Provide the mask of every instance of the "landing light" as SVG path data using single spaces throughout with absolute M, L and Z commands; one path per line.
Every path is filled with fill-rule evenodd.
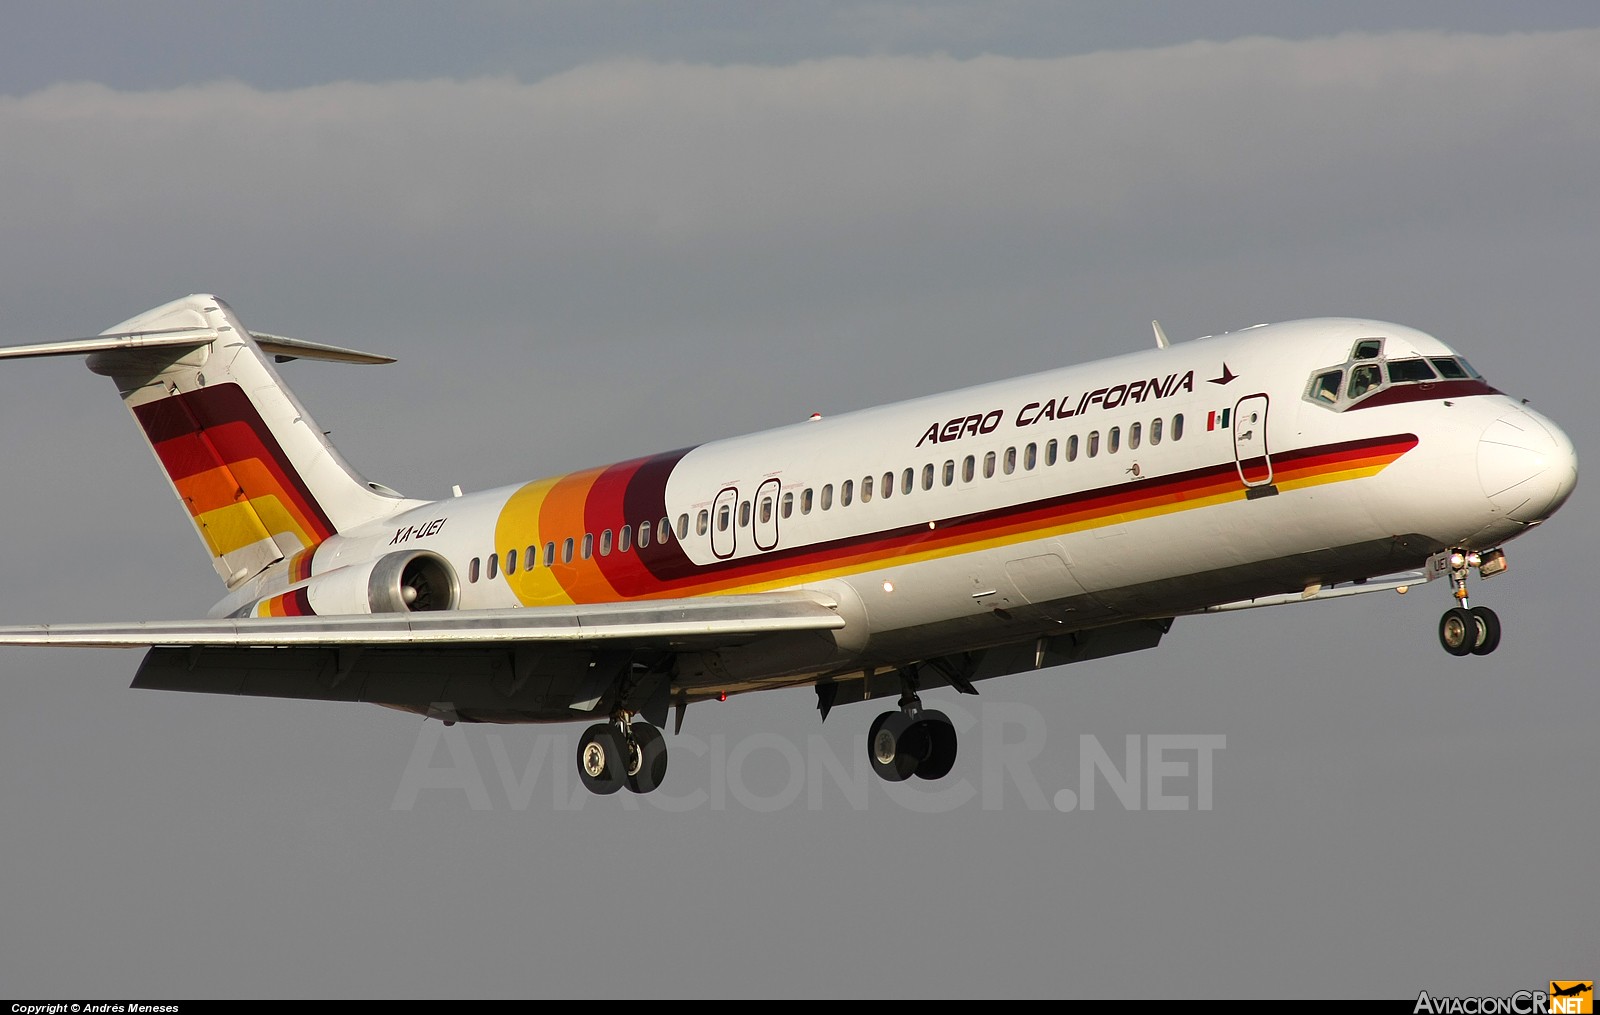
M 894 591 L 894 586 L 893 582 L 889 580 L 885 580 L 882 584 L 884 592 L 891 593 Z
M 1465 555 L 1459 552 L 1452 552 L 1449 557 L 1449 563 L 1452 569 L 1459 569 L 1465 566 L 1467 559 Z

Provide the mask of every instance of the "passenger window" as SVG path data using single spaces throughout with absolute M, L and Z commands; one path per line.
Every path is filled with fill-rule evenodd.
M 498 553 L 491 553 L 487 559 L 487 578 L 491 580 L 497 578 L 498 564 Z
M 1014 447 L 1007 447 L 1003 460 L 1002 470 L 1006 475 L 1010 475 L 1015 472 L 1017 461 L 1017 449 Z
M 1052 466 L 1056 463 L 1057 458 L 1058 444 L 1055 439 L 1051 439 L 1045 444 L 1044 463 L 1047 467 Z
M 1337 402 L 1340 388 L 1342 384 L 1343 370 L 1335 370 L 1318 375 L 1313 382 L 1312 394 L 1314 398 L 1331 404 Z
M 881 497 L 886 499 L 892 496 L 894 492 L 894 476 L 892 472 L 887 472 L 882 476 L 881 493 Z
M 1088 436 L 1087 455 L 1090 459 L 1096 457 L 1098 453 L 1100 436 L 1099 431 L 1091 431 Z
M 870 502 L 873 490 L 873 477 L 869 476 L 863 478 L 860 489 L 862 503 Z
M 1037 446 L 1031 442 L 1025 447 L 1024 454 L 1024 470 L 1029 471 L 1033 470 L 1037 463 Z
M 773 510 L 773 502 L 771 496 L 767 496 L 762 499 L 760 506 L 759 517 L 761 523 L 766 524 L 772 520 Z
M 1181 440 L 1184 430 L 1184 419 L 1183 414 L 1179 413 L 1174 416 L 1172 422 L 1172 440 L 1177 441 Z
M 968 483 L 973 481 L 975 474 L 975 457 L 971 455 L 967 455 L 963 461 L 962 470 L 962 481 Z
M 1142 424 L 1138 421 L 1129 426 L 1128 443 L 1130 450 L 1137 450 L 1140 444 Z
M 1113 454 L 1118 452 L 1120 447 L 1120 427 L 1112 427 L 1108 433 L 1107 449 L 1109 454 Z
M 1162 438 L 1163 420 L 1159 417 L 1152 421 L 1150 436 L 1150 442 L 1152 446 L 1160 444 Z
M 480 573 L 480 559 L 474 556 L 469 563 L 469 583 L 475 583 L 479 581 Z
M 515 574 L 517 569 L 518 551 L 514 548 L 506 551 L 505 564 L 505 573 L 508 575 Z
M 943 470 L 943 485 L 947 487 L 953 485 L 955 478 L 955 462 L 952 460 L 948 460 L 944 463 Z
M 732 516 L 732 510 L 731 506 L 725 505 L 719 509 L 717 523 L 717 527 L 718 531 L 727 531 L 730 527 Z
M 564 540 L 563 547 L 563 563 L 567 564 L 571 564 L 573 559 L 575 548 L 575 541 L 573 537 L 569 537 Z
M 601 556 L 609 556 L 613 546 L 613 533 L 611 529 L 605 529 L 601 534 L 599 548 Z
M 619 553 L 626 553 L 630 551 L 632 534 L 633 530 L 631 526 L 623 526 L 618 531 L 618 539 L 617 548 Z
M 663 545 L 671 541 L 672 529 L 669 518 L 663 516 L 660 520 L 657 526 L 657 543 Z
M 524 570 L 530 570 L 537 566 L 538 560 L 538 549 L 536 545 L 530 545 L 526 550 L 524 557 Z
M 903 495 L 908 495 L 913 491 L 914 477 L 914 470 L 911 468 L 907 468 L 903 471 L 901 491 Z
M 1441 377 L 1445 379 L 1466 379 L 1469 375 L 1455 360 L 1447 358 L 1436 358 L 1431 360 L 1432 364 L 1438 371 Z
M 1382 383 L 1381 367 L 1374 364 L 1363 364 L 1352 368 L 1348 391 L 1348 396 L 1352 399 L 1359 398 Z
M 1419 359 L 1389 360 L 1388 367 L 1389 376 L 1392 383 L 1425 382 L 1436 380 L 1437 376 L 1425 360 Z
M 709 513 L 707 509 L 701 509 L 697 515 L 696 528 L 696 532 L 698 536 L 705 536 L 708 530 Z
M 852 503 L 854 483 L 850 480 L 846 480 L 841 484 L 840 493 L 840 501 L 841 507 L 847 507 Z
M 752 515 L 751 502 L 745 501 L 740 504 L 740 528 L 748 528 L 750 524 Z
M 807 488 L 803 490 L 801 498 L 801 513 L 804 515 L 809 515 L 812 509 L 814 496 L 812 488 Z
M 791 517 L 793 513 L 795 500 L 793 491 L 788 491 L 783 494 L 781 502 L 781 517 L 787 519 Z
M 983 475 L 986 479 L 991 478 L 995 475 L 997 459 L 995 452 L 990 451 L 986 454 L 984 460 Z
M 1073 435 L 1067 439 L 1065 460 L 1069 462 L 1075 461 L 1078 456 L 1079 450 L 1079 436 Z
M 1351 356 L 1351 360 L 1364 360 L 1377 358 L 1381 353 L 1383 345 L 1383 339 L 1373 338 L 1360 340 L 1355 344 Z
M 649 546 L 652 527 L 649 522 L 639 522 L 637 529 L 637 544 L 641 549 Z
M 934 486 L 935 468 L 932 463 L 928 463 L 923 467 L 922 482 L 922 487 L 925 491 L 932 490 Z
M 826 484 L 821 488 L 820 499 L 820 510 L 826 511 L 831 509 L 833 498 L 833 488 L 831 484 Z
M 677 534 L 680 539 L 687 538 L 689 527 L 689 517 L 688 513 L 681 513 L 678 520 L 677 529 Z M 670 540 L 664 537 L 660 542 L 665 543 Z M 648 528 L 648 523 L 640 523 L 646 528 Z
M 556 545 L 554 541 L 550 541 L 545 545 L 544 556 L 544 562 L 546 567 L 553 567 L 556 559 Z
M 594 538 L 592 533 L 586 533 L 583 539 L 582 548 L 582 558 L 586 560 L 591 558 L 594 546 Z

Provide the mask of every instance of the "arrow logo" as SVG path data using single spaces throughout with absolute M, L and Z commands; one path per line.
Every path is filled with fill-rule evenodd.
M 1239 376 L 1231 371 L 1224 361 L 1222 369 L 1222 375 L 1218 378 L 1209 379 L 1210 383 L 1222 385 L 1226 385 Z

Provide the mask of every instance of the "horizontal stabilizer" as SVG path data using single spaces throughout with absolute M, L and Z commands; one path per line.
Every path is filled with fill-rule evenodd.
M 279 362 L 300 358 L 360 364 L 385 364 L 395 362 L 395 358 L 346 348 L 277 335 L 252 331 L 251 334 L 263 351 L 276 357 Z
M 669 647 L 686 639 L 716 638 L 721 641 L 783 632 L 842 629 L 846 621 L 828 603 L 808 593 L 776 593 L 572 606 L 420 613 L 77 624 L 0 626 L 0 645 L 140 648 L 157 646 L 249 647 L 421 645 L 473 644 L 487 642 L 616 642 Z
M 165 347 L 173 348 L 196 347 L 208 344 L 220 337 L 212 328 L 185 328 L 109 333 L 91 337 L 12 347 L 0 348 L 0 359 L 70 356 Z M 252 331 L 251 336 L 264 352 L 277 358 L 280 362 L 300 358 L 360 364 L 385 364 L 395 362 L 395 358 L 306 340 Z
M 216 338 L 216 334 L 211 328 L 177 328 L 103 334 L 98 336 L 29 345 L 0 348 L 0 359 L 88 355 L 92 353 L 167 347 L 195 347 L 208 344 Z

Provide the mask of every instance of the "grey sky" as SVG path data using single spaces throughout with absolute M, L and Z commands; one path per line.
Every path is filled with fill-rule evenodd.
M 1176 341 L 1260 322 L 1332 313 L 1395 319 L 1435 333 L 1565 427 L 1585 459 L 1600 442 L 1593 395 L 1600 244 L 1600 15 L 1591 4 L 345 5 L 57 4 L 10 4 L 0 16 L 0 343 L 86 335 L 188 291 L 219 292 L 252 327 L 399 355 L 382 370 L 291 363 L 285 374 L 348 458 L 372 477 L 419 497 L 484 487 L 1148 345 L 1153 316 Z M 968 723 L 953 790 L 906 798 L 870 785 L 864 808 L 818 769 L 784 807 L 788 756 L 856 765 L 873 706 L 846 706 L 818 725 L 810 692 L 774 692 L 691 709 L 661 804 L 570 797 L 573 727 L 432 730 L 379 708 L 129 691 L 136 654 L 9 651 L 0 656 L 0 983 L 9 995 L 586 996 L 620 974 L 641 994 L 920 995 L 1336 994 L 1505 993 L 1595 971 L 1596 693 L 1589 642 L 1597 514 L 1586 484 L 1546 528 L 1510 545 L 1511 573 L 1473 592 L 1507 620 L 1505 645 L 1490 661 L 1449 659 L 1433 639 L 1442 589 L 1179 622 L 1158 651 L 1003 680 L 941 705 Z M 186 617 L 221 593 L 110 385 L 73 362 L 24 362 L 0 375 L 7 622 Z M 1077 786 L 1081 737 L 1112 747 L 1162 735 L 1220 735 L 1211 812 L 1128 811 L 1103 789 L 1095 810 L 1055 811 L 1055 790 Z M 437 770 L 481 775 L 482 790 L 409 785 L 419 742 Z M 1001 761 L 1029 736 L 1027 766 Z

